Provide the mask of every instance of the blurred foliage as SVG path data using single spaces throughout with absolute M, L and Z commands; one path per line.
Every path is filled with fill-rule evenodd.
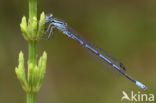
M 71 27 L 106 51 L 111 55 L 123 62 L 127 69 L 128 74 L 146 85 L 150 89 L 145 93 L 156 93 L 156 88 L 155 74 L 156 70 L 155 66 L 156 56 L 156 12 L 155 0 L 118 0 L 68 0 L 38 0 L 38 12 L 44 11 L 47 13 L 53 13 L 54 16 L 67 22 Z M 65 37 L 62 33 L 55 29 L 54 37 L 47 41 L 43 39 L 38 46 L 40 54 L 45 50 L 47 51 L 48 55 L 47 71 L 44 83 L 37 97 L 37 102 L 40 103 L 119 103 L 122 96 L 122 90 L 129 92 L 133 90 L 138 91 L 144 92 L 125 78 L 121 78 L 106 71 L 98 63 L 85 53 L 83 49 L 76 42 Z M 23 92 L 14 72 L 14 67 L 18 64 L 17 60 L 19 51 L 22 50 L 27 58 L 27 44 L 22 37 L 19 24 L 23 15 L 28 16 L 27 12 L 28 6 L 28 0 L 3 0 L 0 4 L 0 53 L 1 51 L 0 60 L 0 102 L 9 103 L 21 103 L 25 101 L 25 94 Z

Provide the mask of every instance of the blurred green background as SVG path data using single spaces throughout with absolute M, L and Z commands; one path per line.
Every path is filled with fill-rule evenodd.
M 131 91 L 152 94 L 156 94 L 156 65 L 156 11 L 155 0 L 104 0 L 38 0 L 38 16 L 43 10 L 47 13 L 53 13 L 54 16 L 65 21 L 73 28 L 88 39 L 89 41 L 93 42 L 100 47 L 119 60 L 123 62 L 127 69 L 127 73 L 139 81 L 147 85 L 149 91 L 145 92 L 136 86 L 127 79 L 106 71 L 99 63 L 86 53 L 81 46 L 74 41 L 66 37 L 59 31 L 55 29 L 54 37 L 47 41 L 45 40 L 40 41 L 38 48 L 39 52 L 38 56 L 40 56 L 45 49 L 48 54 L 47 70 L 43 86 L 37 96 L 37 103 L 120 103 L 123 90 L 130 94 Z M 14 69 L 18 62 L 18 54 L 21 50 L 24 52 L 26 60 L 28 55 L 27 48 L 27 43 L 22 37 L 19 25 L 23 15 L 28 16 L 28 0 L 1 0 L 0 5 L 0 103 L 25 103 L 25 93 L 22 89 L 20 84 L 15 74 Z M 124 103 L 128 103 L 128 101 L 124 99 Z

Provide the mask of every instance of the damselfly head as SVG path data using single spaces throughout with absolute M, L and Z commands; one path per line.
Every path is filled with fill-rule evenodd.
M 53 18 L 53 15 L 51 14 L 47 14 L 45 18 L 45 21 L 48 22 L 53 20 L 52 16 Z

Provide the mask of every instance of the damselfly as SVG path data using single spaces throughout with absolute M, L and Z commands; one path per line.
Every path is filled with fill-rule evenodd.
M 46 15 L 45 19 L 45 23 L 49 23 L 48 27 L 45 33 L 48 33 L 49 31 L 49 34 L 47 38 L 48 39 L 49 39 L 53 32 L 53 29 L 56 28 L 62 32 L 62 33 L 68 37 L 73 39 L 75 40 L 83 46 L 89 51 L 96 55 L 99 58 L 105 62 L 109 65 L 115 70 L 116 70 L 131 81 L 138 86 L 144 90 L 147 90 L 147 87 L 141 83 L 137 81 L 131 77 L 125 72 L 125 68 L 122 63 L 110 56 L 105 52 L 101 50 L 94 45 L 93 45 L 88 41 L 84 39 L 81 35 L 77 33 L 72 29 L 69 27 L 68 26 L 66 23 L 55 18 L 54 18 L 52 14 L 48 14 L 50 15 Z

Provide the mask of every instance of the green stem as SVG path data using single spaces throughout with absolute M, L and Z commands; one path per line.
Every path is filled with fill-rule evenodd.
M 30 41 L 28 42 L 29 50 L 29 55 L 28 62 L 33 64 L 35 66 L 37 63 L 37 41 Z
M 40 22 L 38 26 L 37 21 L 37 0 L 29 0 L 29 18 L 28 23 L 25 15 L 22 19 L 22 21 L 20 25 L 21 29 L 21 30 L 23 33 L 24 38 L 28 41 L 28 68 L 27 79 L 26 79 L 24 63 L 24 54 L 21 52 L 20 51 L 19 58 L 19 63 L 18 67 L 15 68 L 15 71 L 17 76 L 20 81 L 22 86 L 26 93 L 26 103 L 36 103 L 36 95 L 40 88 L 43 82 L 44 74 L 45 76 L 46 67 L 47 55 L 45 51 L 42 56 L 40 58 L 38 64 L 37 63 L 37 43 L 39 39 L 38 38 L 43 35 L 39 32 L 44 29 L 44 25 L 43 24 L 45 23 L 44 18 L 45 20 L 45 15 L 43 12 L 40 16 Z
M 37 17 L 37 0 L 29 0 L 29 18 L 31 22 L 33 18 L 33 17 Z
M 37 64 L 37 41 L 30 40 L 29 42 L 28 40 L 29 51 L 29 55 L 28 62 L 33 64 L 34 68 Z M 28 22 L 32 23 L 33 21 L 33 17 L 37 17 L 37 0 L 29 0 L 29 19 L 30 21 Z M 35 95 L 32 91 L 29 93 L 27 93 L 27 102 L 25 103 L 36 103 L 36 93 Z
M 36 103 L 36 94 L 29 94 L 28 92 L 26 99 L 26 103 Z

